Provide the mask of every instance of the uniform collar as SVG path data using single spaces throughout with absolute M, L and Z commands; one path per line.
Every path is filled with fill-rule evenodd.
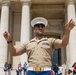
M 40 40 L 38 41 L 46 41 L 48 39 L 44 37 Z M 29 42 L 37 42 L 36 38 L 34 38 Z

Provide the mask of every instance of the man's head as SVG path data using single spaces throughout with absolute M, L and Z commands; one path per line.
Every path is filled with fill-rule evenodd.
M 38 18 L 34 18 L 31 22 L 31 24 L 34 29 L 34 33 L 37 35 L 43 35 L 45 27 L 47 26 L 48 22 L 45 18 L 41 17 L 36 17 Z

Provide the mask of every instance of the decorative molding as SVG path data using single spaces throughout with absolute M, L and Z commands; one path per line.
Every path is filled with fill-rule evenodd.
M 21 0 L 19 1 L 26 2 L 30 2 L 32 0 Z
M 49 23 L 49 25 L 45 28 L 45 32 L 49 32 L 60 33 L 63 31 L 63 21 L 61 20 L 52 20 L 48 21 Z
M 10 4 L 10 0 L 5 0 L 1 2 L 1 5 L 5 6 L 3 5 L 7 6 L 5 5 L 9 6 Z
M 75 0 L 66 0 L 65 4 L 66 2 L 66 5 L 72 4 L 75 4 Z
M 26 5 L 30 6 L 31 4 L 31 0 L 21 0 L 19 1 L 23 4 L 21 5 Z

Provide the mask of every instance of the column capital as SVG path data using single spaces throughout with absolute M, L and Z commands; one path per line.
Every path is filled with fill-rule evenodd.
M 10 1 L 8 0 L 4 0 L 6 1 L 2 1 L 1 4 L 3 6 L 7 6 L 5 5 L 10 6 Z
M 21 1 L 23 7 L 25 5 L 31 6 L 31 1 Z
M 75 2 L 75 0 L 66 0 L 66 4 L 74 4 Z
M 26 4 L 31 4 L 31 0 L 20 0 L 23 5 Z

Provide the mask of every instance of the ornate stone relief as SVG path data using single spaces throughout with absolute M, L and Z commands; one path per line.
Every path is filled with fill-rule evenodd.
M 62 32 L 63 28 L 63 21 L 61 20 L 52 20 L 47 22 L 49 22 L 49 23 L 45 30 L 45 32 L 51 32 L 58 33 Z

